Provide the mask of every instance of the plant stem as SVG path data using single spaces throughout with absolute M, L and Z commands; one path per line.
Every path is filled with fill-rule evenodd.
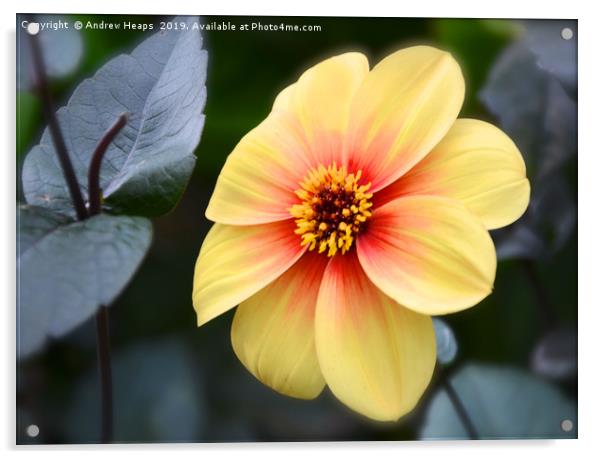
M 86 208 L 73 166 L 70 159 L 67 149 L 53 106 L 48 83 L 45 71 L 45 67 L 38 36 L 29 34 L 37 89 L 41 97 L 43 110 L 59 161 L 76 213 L 78 220 L 86 219 L 88 215 Z
M 108 308 L 101 305 L 96 315 L 98 368 L 101 388 L 101 435 L 100 439 L 101 443 L 110 443 L 112 439 L 113 429 L 113 405 L 112 382 L 112 376 L 110 346 L 109 315 Z
M 102 191 L 100 187 L 100 170 L 104 156 L 110 144 L 127 123 L 127 113 L 122 113 L 115 123 L 110 127 L 100 140 L 92 156 L 89 168 L 88 177 L 89 212 L 90 216 L 100 214 L 102 203 Z
M 96 315 L 97 341 L 98 368 L 101 391 L 101 443 L 110 443 L 113 435 L 113 409 L 112 376 L 110 345 L 109 312 L 107 306 L 101 305 Z M 93 216 L 101 213 L 102 203 L 102 191 L 100 187 L 100 171 L 103 159 L 108 147 L 127 122 L 127 114 L 123 113 L 117 120 L 106 132 L 100 140 L 92 156 L 88 172 L 89 215 Z
M 90 188 L 90 212 L 86 208 L 82 193 L 54 110 L 41 49 L 37 35 L 30 35 L 33 62 L 36 78 L 37 89 L 41 96 L 43 109 L 59 161 L 72 201 L 78 220 L 84 220 L 101 212 L 101 192 L 99 184 L 100 169 L 103 157 L 110 143 L 127 122 L 127 115 L 123 114 L 101 139 L 92 157 L 88 176 Z M 101 443 L 110 443 L 112 438 L 113 420 L 112 376 L 111 365 L 109 319 L 107 307 L 101 305 L 96 315 L 98 368 L 101 391 Z M 33 17 L 29 16 L 29 20 L 34 21 Z
M 468 435 L 471 440 L 478 440 L 479 438 L 476 428 L 458 394 L 454 388 L 445 370 L 442 365 L 439 365 L 439 372 L 441 383 L 465 429 Z

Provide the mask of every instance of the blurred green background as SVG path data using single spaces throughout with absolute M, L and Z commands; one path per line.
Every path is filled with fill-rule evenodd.
M 460 63 L 466 80 L 466 99 L 461 116 L 484 119 L 499 125 L 499 117 L 483 104 L 480 93 L 502 52 L 523 36 L 524 25 L 516 21 L 458 19 L 219 17 L 205 17 L 204 22 L 320 25 L 321 32 L 205 32 L 204 45 L 209 51 L 206 116 L 195 172 L 178 207 L 171 214 L 155 220 L 153 246 L 135 279 L 110 310 L 114 368 L 116 440 L 127 442 L 164 441 L 190 441 L 396 440 L 420 438 L 430 402 L 439 385 L 436 377 L 415 412 L 396 423 L 379 424 L 365 419 L 340 405 L 327 390 L 315 401 L 300 401 L 286 398 L 265 387 L 243 368 L 231 349 L 229 331 L 233 310 L 197 330 L 191 299 L 193 267 L 201 244 L 210 226 L 203 213 L 223 163 L 241 137 L 265 118 L 277 93 L 298 77 L 304 69 L 328 56 L 351 50 L 363 51 L 373 64 L 397 49 L 414 44 L 430 44 L 450 51 Z M 469 361 L 516 367 L 547 381 L 569 402 L 576 402 L 576 351 L 574 345 L 577 315 L 577 242 L 574 221 L 562 243 L 535 256 L 500 257 L 494 293 L 479 305 L 444 319 L 456 335 L 459 353 L 447 371 L 452 374 Z M 17 441 L 21 443 L 64 443 L 97 441 L 99 427 L 94 324 L 90 321 L 62 339 L 49 343 L 44 352 L 18 364 Z M 57 108 L 64 104 L 76 86 L 116 54 L 130 52 L 148 33 L 129 31 L 81 31 L 83 56 L 72 73 L 51 80 Z M 44 124 L 38 98 L 23 85 L 17 92 L 17 175 L 26 152 L 39 140 Z M 552 362 L 575 366 L 559 376 L 541 371 L 534 359 L 534 351 L 551 340 L 546 356 L 552 355 Z M 576 203 L 576 150 L 557 169 L 568 184 L 569 202 Z M 32 422 L 40 427 L 40 436 L 30 439 L 24 432 Z M 162 17 L 138 17 L 135 21 L 158 24 Z M 540 186 L 531 167 L 528 171 L 533 187 Z M 116 17 L 93 16 L 95 22 Z M 545 227 L 545 238 L 557 229 Z M 93 18 L 74 15 L 69 20 Z

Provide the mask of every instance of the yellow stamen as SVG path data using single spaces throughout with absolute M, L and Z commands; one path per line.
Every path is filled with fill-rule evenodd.
M 334 163 L 326 168 L 322 164 L 316 169 L 311 170 L 300 184 L 301 188 L 294 192 L 301 202 L 292 206 L 289 211 L 294 218 L 297 226 L 295 233 L 301 236 L 301 245 L 307 245 L 310 251 L 317 249 L 319 253 L 326 253 L 330 258 L 340 252 L 344 254 L 351 249 L 356 236 L 361 231 L 372 214 L 370 210 L 372 206 L 371 198 L 373 194 L 368 192 L 371 183 L 358 184 L 361 177 L 361 170 L 353 174 L 348 172 L 345 166 L 339 167 Z

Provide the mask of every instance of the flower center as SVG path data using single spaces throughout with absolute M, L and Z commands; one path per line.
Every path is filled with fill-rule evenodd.
M 340 250 L 343 255 L 350 249 L 357 234 L 363 230 L 366 222 L 371 216 L 372 198 L 373 194 L 368 192 L 371 183 L 359 185 L 361 170 L 354 174 L 348 173 L 346 167 L 338 167 L 334 163 L 327 168 L 321 165 L 317 169 L 313 169 L 300 184 L 301 188 L 294 192 L 301 199 L 301 203 L 292 206 L 289 210 L 295 220 L 297 227 L 295 233 L 301 235 L 301 245 L 308 245 L 310 251 L 317 249 L 320 254 L 328 250 L 327 255 L 331 258 Z

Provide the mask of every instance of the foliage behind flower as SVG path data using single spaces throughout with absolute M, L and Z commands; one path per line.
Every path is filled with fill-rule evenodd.
M 448 53 L 421 45 L 394 52 L 370 70 L 365 55 L 350 52 L 326 60 L 306 71 L 297 82 L 280 92 L 268 117 L 239 142 L 222 170 L 205 215 L 216 223 L 205 239 L 195 269 L 193 299 L 199 326 L 239 304 L 232 327 L 232 345 L 241 362 L 260 380 L 280 393 L 306 399 L 317 397 L 326 384 L 343 403 L 374 420 L 396 420 L 415 406 L 431 379 L 436 357 L 431 316 L 470 308 L 492 292 L 496 266 L 495 250 L 487 230 L 509 225 L 523 214 L 530 196 L 523 159 L 513 142 L 495 126 L 477 120 L 457 119 L 464 97 L 464 83 L 460 67 Z

